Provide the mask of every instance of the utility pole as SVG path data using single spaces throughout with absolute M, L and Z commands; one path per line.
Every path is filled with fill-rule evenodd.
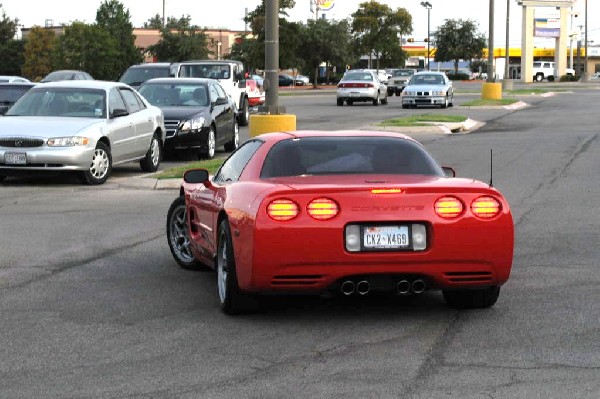
M 265 105 L 263 111 L 269 114 L 273 115 L 285 113 L 285 109 L 278 106 L 279 88 L 279 0 L 266 0 L 265 23 L 265 80 L 266 84 L 265 89 Z
M 166 0 L 163 0 L 162 5 L 162 24 L 164 29 L 166 26 L 166 15 L 165 11 L 166 9 L 165 4 Z
M 511 78 L 509 74 L 510 51 L 509 44 L 509 30 L 510 8 L 510 1 L 512 0 L 507 0 L 506 23 L 506 28 L 505 57 L 505 62 L 504 79 L 505 81 L 510 79 Z
M 493 42 L 494 38 L 494 0 L 489 0 L 489 35 L 488 52 L 487 81 L 489 83 L 495 82 L 494 69 L 494 46 Z
M 585 48 L 584 69 L 584 73 L 583 82 L 587 82 L 589 78 L 588 73 L 588 0 L 585 0 Z

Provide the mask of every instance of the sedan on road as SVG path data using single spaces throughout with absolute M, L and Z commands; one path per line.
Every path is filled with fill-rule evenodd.
M 442 72 L 427 71 L 416 73 L 409 81 L 407 85 L 401 93 L 402 104 L 402 108 L 415 108 L 419 106 L 438 106 L 442 108 L 453 106 L 453 99 L 454 93 L 453 82 L 448 78 L 446 74 Z
M 76 171 L 87 184 L 103 184 L 111 174 L 113 165 L 138 160 L 143 171 L 152 172 L 157 170 L 160 162 L 165 135 L 162 111 L 149 103 L 130 87 L 121 83 L 89 80 L 85 81 L 64 81 L 41 84 L 31 89 L 16 102 L 0 120 L 0 181 L 12 174 L 34 171 Z
M 254 309 L 258 294 L 284 294 L 297 293 L 364 297 L 368 295 L 419 295 L 428 290 L 441 290 L 447 303 L 455 308 L 486 308 L 495 305 L 502 285 L 508 280 L 512 265 L 514 226 L 509 204 L 499 191 L 487 184 L 471 179 L 456 178 L 453 169 L 441 167 L 420 143 L 398 133 L 359 131 L 297 131 L 263 134 L 247 141 L 225 161 L 212 178 L 206 169 L 187 170 L 179 196 L 172 204 L 167 215 L 167 241 L 175 260 L 184 268 L 207 266 L 217 270 L 217 290 L 222 310 L 229 314 Z
M 165 151 L 193 149 L 197 152 L 199 158 L 213 158 L 217 147 L 223 145 L 226 151 L 234 151 L 239 145 L 239 130 L 234 101 L 225 92 L 218 80 L 203 78 L 156 78 L 144 82 L 139 89 L 139 93 L 146 98 L 149 102 L 162 110 L 164 115 L 166 131 Z
M 347 71 L 338 84 L 336 93 L 338 106 L 343 106 L 345 101 L 349 106 L 356 102 L 366 102 L 371 101 L 373 105 L 388 104 L 387 88 L 386 84 L 381 81 L 376 73 L 372 70 Z

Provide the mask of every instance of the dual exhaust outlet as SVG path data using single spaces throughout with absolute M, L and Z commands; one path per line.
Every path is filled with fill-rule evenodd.
M 424 281 L 421 279 L 416 279 L 412 282 L 408 280 L 404 279 L 397 282 L 395 288 L 398 295 L 422 294 L 425 290 L 426 286 Z M 346 280 L 341 285 L 340 289 L 343 295 L 349 296 L 355 293 L 359 295 L 367 295 L 370 290 L 370 283 L 366 280 L 362 280 L 356 283 L 351 280 Z

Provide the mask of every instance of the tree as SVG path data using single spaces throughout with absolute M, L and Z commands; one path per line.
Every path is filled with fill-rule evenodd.
M 404 36 L 412 33 L 412 17 L 406 9 L 400 8 L 393 10 L 387 5 L 378 3 L 377 1 L 370 1 L 361 3 L 358 10 L 352 14 L 352 32 L 354 36 L 354 44 L 356 49 L 360 55 L 365 54 L 369 54 L 369 64 L 371 64 L 371 57 L 374 52 L 377 57 L 377 70 L 379 67 L 380 56 L 386 62 L 397 62 L 397 64 L 402 64 L 405 57 L 401 49 L 400 36 Z
M 323 19 L 309 20 L 306 25 L 302 25 L 301 40 L 303 44 L 299 49 L 299 55 L 314 74 L 313 86 L 316 87 L 318 83 L 318 74 L 319 66 L 324 62 L 328 64 L 339 65 L 345 65 L 349 61 L 350 31 L 349 23 L 345 20 L 339 21 L 330 21 Z
M 23 63 L 23 48 L 24 42 L 21 40 L 16 40 L 15 37 L 18 27 L 18 19 L 10 19 L 2 8 L 0 3 L 0 8 L 2 11 L 0 21 L 0 53 L 2 57 L 2 61 L 0 64 L 0 74 L 9 75 L 21 75 L 21 67 Z
M 117 48 L 118 54 L 112 61 L 113 65 L 112 71 L 105 70 L 108 74 L 107 78 L 115 80 L 131 65 L 139 63 L 143 61 L 142 51 L 135 46 L 135 35 L 133 35 L 133 26 L 130 21 L 131 17 L 129 11 L 126 11 L 122 3 L 117 0 L 104 0 L 98 9 L 96 15 L 96 23 L 98 27 L 102 29 L 119 44 Z
M 53 64 L 56 69 L 68 69 L 83 70 L 91 74 L 94 78 L 102 80 L 115 80 L 120 76 L 114 77 L 117 72 L 115 68 L 115 61 L 121 55 L 120 48 L 120 43 L 104 29 L 96 24 L 89 25 L 81 22 L 74 22 L 69 26 L 65 27 L 64 34 L 59 36 L 53 54 Z
M 461 59 L 470 61 L 475 58 L 481 58 L 487 41 L 486 37 L 477 31 L 477 23 L 471 20 L 451 19 L 444 22 L 433 35 L 436 52 L 434 60 L 437 62 L 453 61 L 455 74 L 458 74 L 458 64 Z
M 38 81 L 53 70 L 52 60 L 52 56 L 56 40 L 56 36 L 54 31 L 50 29 L 46 29 L 35 25 L 30 31 L 24 44 L 24 60 L 22 68 L 22 75 L 33 81 Z
M 160 61 L 168 61 L 172 62 L 196 59 L 206 59 L 209 54 L 208 46 L 209 40 L 204 30 L 202 30 L 196 25 L 190 25 L 191 17 L 189 16 L 182 16 L 179 20 L 171 19 L 172 26 L 177 26 L 173 28 L 168 27 L 161 30 L 161 40 L 156 44 L 148 47 L 147 51 L 152 54 Z
M 235 41 L 231 48 L 230 53 L 225 57 L 240 61 L 250 69 L 260 69 L 264 68 L 265 59 L 264 58 L 264 44 L 259 43 L 256 38 L 252 38 L 247 35 L 242 35 L 242 37 Z

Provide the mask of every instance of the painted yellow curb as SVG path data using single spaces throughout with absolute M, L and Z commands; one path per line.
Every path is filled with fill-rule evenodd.
M 249 119 L 249 136 L 254 137 L 264 133 L 287 131 L 296 131 L 296 115 L 290 114 L 268 115 L 270 114 L 252 114 Z
M 502 84 L 500 83 L 487 83 L 487 82 L 482 84 L 482 99 L 502 99 Z

